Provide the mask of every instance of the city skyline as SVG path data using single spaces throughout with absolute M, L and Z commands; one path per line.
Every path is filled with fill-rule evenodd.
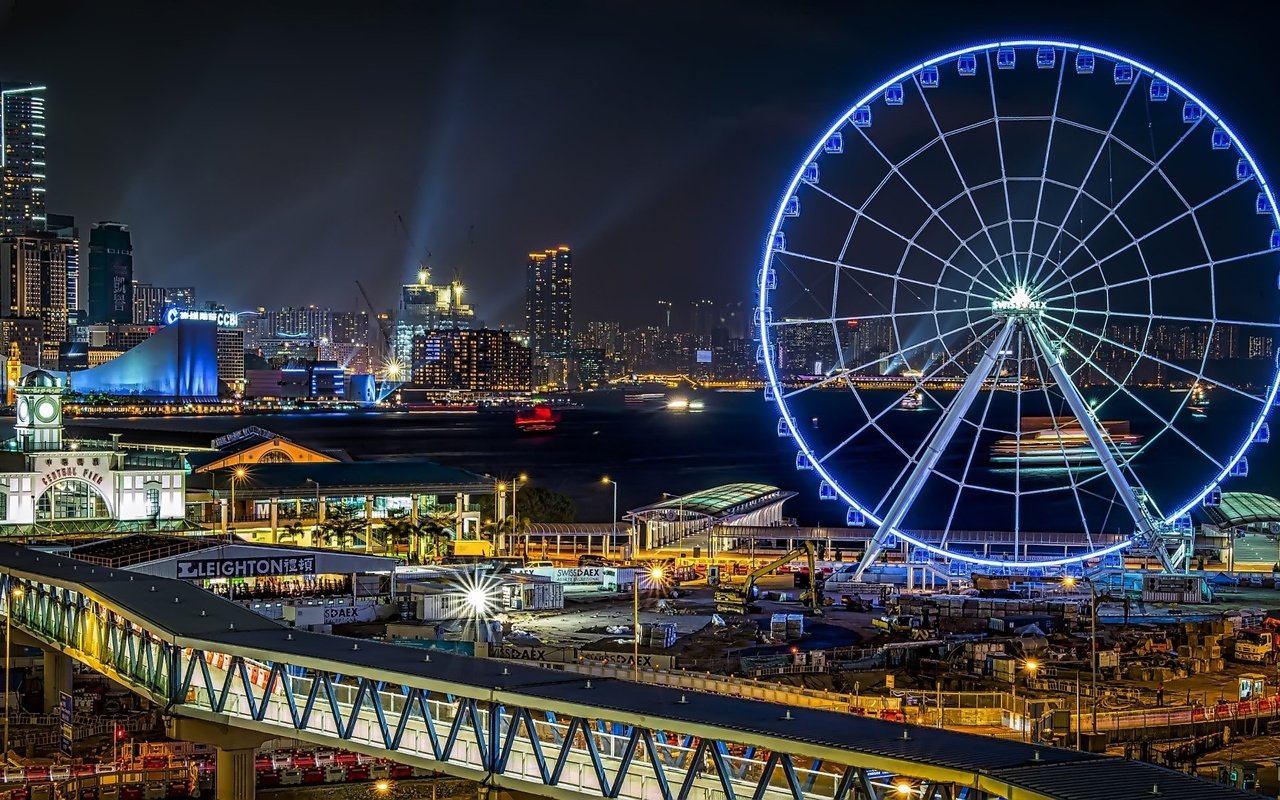
M 362 309 L 351 275 L 358 272 L 378 308 L 390 308 L 426 250 L 439 276 L 459 274 L 489 324 L 516 325 L 523 316 L 523 254 L 547 241 L 566 242 L 579 254 L 578 305 L 628 326 L 646 324 L 658 299 L 747 301 L 764 225 L 795 158 L 815 130 L 869 81 L 907 59 L 991 33 L 992 24 L 937 5 L 904 27 L 893 10 L 713 3 L 685 10 L 674 37 L 662 8 L 566 4 L 550 7 L 387 4 L 380 15 L 351 15 L 347 6 L 274 4 L 247 18 L 141 2 L 85 8 L 52 1 L 0 10 L 0 77 L 48 86 L 50 206 L 81 221 L 120 220 L 134 231 L 138 278 L 157 285 L 189 285 L 232 308 L 304 304 Z M 1250 43 L 1267 25 L 1242 22 L 1190 53 L 1138 8 L 1084 12 L 1067 21 L 1011 5 L 996 29 L 1096 38 L 1096 23 L 1107 21 L 1108 42 L 1175 69 L 1189 85 L 1207 90 L 1270 164 L 1269 117 L 1255 102 L 1273 95 Z M 509 120 L 547 109 L 573 124 L 509 129 Z M 54 40 L 94 61 L 94 71 L 44 57 Z M 655 64 L 635 44 L 667 35 L 663 59 Z M 337 121 L 328 118 L 329 99 L 336 90 L 353 110 Z M 558 41 L 562 57 L 531 57 L 535 41 Z M 193 21 L 202 35 L 170 41 L 166 30 Z M 847 32 L 862 26 L 881 32 L 853 47 Z M 288 48 L 277 47 L 285 29 L 304 33 Z M 239 109 L 237 114 L 206 115 L 205 108 Z M 351 58 L 329 59 L 338 41 Z M 1211 29 L 1185 17 L 1185 31 Z M 586 62 L 591 70 L 564 70 L 564 64 Z M 410 236 L 400 232 L 395 213 L 403 214 Z

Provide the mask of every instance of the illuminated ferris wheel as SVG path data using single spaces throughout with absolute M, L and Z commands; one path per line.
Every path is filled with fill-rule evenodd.
M 941 55 L 891 78 L 865 95 L 816 140 L 782 197 L 764 245 L 756 322 L 767 395 L 779 410 L 778 434 L 796 442 L 796 469 L 816 472 L 820 497 L 847 505 L 847 522 L 874 529 L 858 575 L 888 546 L 973 567 L 1071 568 L 1136 546 L 1170 569 L 1185 567 L 1192 554 L 1191 511 L 1217 502 L 1223 482 L 1248 476 L 1247 449 L 1270 436 L 1265 418 L 1276 396 L 1279 226 L 1272 190 L 1243 142 L 1207 104 L 1166 74 L 1119 54 L 1069 42 L 1019 41 L 989 44 Z

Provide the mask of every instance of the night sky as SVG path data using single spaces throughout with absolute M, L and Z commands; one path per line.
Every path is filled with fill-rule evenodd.
M 361 278 L 379 307 L 389 307 L 427 249 L 438 279 L 460 272 L 479 316 L 491 325 L 522 323 L 525 254 L 562 243 L 575 249 L 577 320 L 617 318 L 630 326 L 658 320 L 657 299 L 747 300 L 765 225 L 797 159 L 849 102 L 886 77 L 940 50 L 1007 36 L 1074 38 L 1118 50 L 1167 71 L 1206 99 L 1232 123 L 1272 175 L 1280 174 L 1273 12 L 1202 3 L 1196 17 L 1175 13 L 1171 3 L 1056 4 L 1047 12 L 1027 3 L 847 3 L 663 2 L 644 3 L 247 2 L 0 2 L 0 79 L 47 83 L 49 211 L 75 214 L 84 236 L 93 220 L 116 219 L 133 228 L 136 279 L 162 285 L 195 285 L 198 295 L 237 308 L 312 303 L 350 309 L 361 307 L 352 279 Z M 397 209 L 409 224 L 410 244 L 394 219 Z

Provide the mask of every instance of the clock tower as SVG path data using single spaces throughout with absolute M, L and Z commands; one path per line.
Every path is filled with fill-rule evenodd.
M 35 370 L 24 376 L 16 390 L 16 415 L 15 434 L 23 450 L 28 452 L 58 450 L 62 448 L 63 421 L 62 416 L 62 389 L 57 378 L 44 370 Z

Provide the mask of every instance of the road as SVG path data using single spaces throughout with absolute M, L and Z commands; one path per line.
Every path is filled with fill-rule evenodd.
M 1243 566 L 1265 565 L 1269 567 L 1277 563 L 1280 547 L 1276 540 L 1265 535 L 1250 533 L 1235 539 L 1234 563 L 1238 566 Z

